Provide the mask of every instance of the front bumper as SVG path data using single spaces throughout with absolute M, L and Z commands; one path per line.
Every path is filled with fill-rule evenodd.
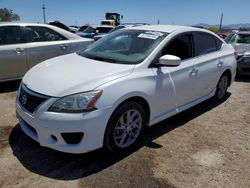
M 20 126 L 24 133 L 36 141 L 42 146 L 48 147 L 56 150 L 68 153 L 83 153 L 91 151 L 102 147 L 103 143 L 104 135 L 107 123 L 112 113 L 112 108 L 110 107 L 105 108 L 86 113 L 76 114 L 61 113 L 49 112 L 47 111 L 48 107 L 56 100 L 50 99 L 39 107 L 35 114 L 28 112 L 20 105 L 18 101 L 16 103 L 16 107 L 17 117 L 19 120 Z M 75 144 L 68 144 L 63 137 L 61 133 L 83 133 L 83 136 L 79 143 Z

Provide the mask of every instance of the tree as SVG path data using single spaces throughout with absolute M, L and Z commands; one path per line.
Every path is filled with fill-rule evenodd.
M 211 31 L 215 33 L 219 32 L 219 28 L 215 27 L 209 27 L 208 30 Z
M 4 9 L 0 8 L 0 23 L 1 21 L 3 22 L 7 22 L 16 21 L 20 20 L 20 18 L 18 14 L 14 13 L 13 12 L 11 9 L 3 8 Z

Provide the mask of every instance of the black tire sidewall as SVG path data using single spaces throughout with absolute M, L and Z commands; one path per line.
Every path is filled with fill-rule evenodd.
M 125 102 L 118 106 L 111 116 L 108 123 L 105 133 L 104 142 L 104 146 L 108 149 L 113 152 L 128 152 L 135 148 L 139 142 L 142 136 L 144 128 L 146 124 L 146 119 L 145 112 L 141 105 L 136 102 L 132 101 L 127 101 L 129 102 Z M 139 134 L 134 143 L 129 146 L 125 148 L 121 148 L 118 146 L 117 145 L 114 139 L 114 134 L 116 125 L 121 116 L 127 111 L 132 109 L 136 110 L 141 114 L 142 120 L 142 126 Z
M 220 101 L 220 100 L 224 99 L 225 96 L 227 92 L 228 88 L 228 86 L 227 86 L 226 90 L 224 94 L 221 98 L 218 96 L 219 89 L 218 89 L 220 81 L 222 80 L 222 78 L 226 76 L 227 80 L 227 82 L 229 86 L 229 80 L 230 82 L 228 74 L 224 73 L 220 78 L 217 84 L 216 89 L 215 95 L 214 98 L 216 101 Z

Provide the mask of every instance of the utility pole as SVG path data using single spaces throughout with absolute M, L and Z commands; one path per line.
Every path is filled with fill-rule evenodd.
M 46 19 L 45 10 L 46 8 L 44 4 L 43 5 L 42 10 L 43 8 L 43 14 L 44 24 L 46 24 Z
M 158 19 L 157 22 L 158 26 L 160 23 L 160 19 Z
M 220 32 L 221 32 L 223 20 L 223 13 L 221 14 L 220 25 Z

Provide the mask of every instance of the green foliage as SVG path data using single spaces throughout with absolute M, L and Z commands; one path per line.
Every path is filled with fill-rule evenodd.
M 219 32 L 219 28 L 213 27 L 209 27 L 208 30 L 214 32 L 215 33 Z
M 11 9 L 4 8 L 0 8 L 0 22 L 7 22 L 16 21 L 20 20 L 20 18 L 18 14 L 14 13 L 13 12 Z

